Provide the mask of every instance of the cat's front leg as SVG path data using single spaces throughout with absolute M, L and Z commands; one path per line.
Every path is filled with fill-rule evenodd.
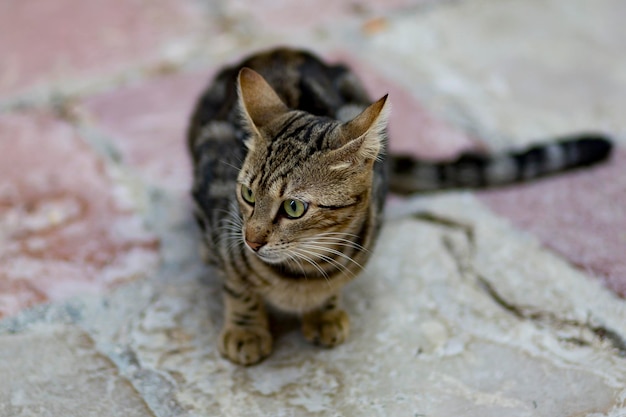
M 341 344 L 347 339 L 350 330 L 349 317 L 347 313 L 339 307 L 340 298 L 339 294 L 335 294 L 328 299 L 321 307 L 302 315 L 302 331 L 305 338 L 311 342 L 326 347 L 332 347 Z
M 268 328 L 268 319 L 263 300 L 259 295 L 247 289 L 243 286 L 238 286 L 227 282 L 224 286 L 224 324 L 219 341 L 219 349 L 221 354 L 233 362 L 243 365 L 253 365 L 266 357 L 272 352 L 272 337 Z

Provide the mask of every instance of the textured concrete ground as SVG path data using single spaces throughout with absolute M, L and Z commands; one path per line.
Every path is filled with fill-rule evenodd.
M 0 1 L 0 376 L 0 416 L 307 416 L 626 416 L 626 169 L 626 30 L 626 4 L 619 0 L 476 0 L 312 1 L 101 1 L 59 0 L 51 3 Z M 602 166 L 507 189 L 422 196 L 390 204 L 387 224 L 371 264 L 344 293 L 354 328 L 348 343 L 333 350 L 323 350 L 306 344 L 293 317 L 275 317 L 276 351 L 266 362 L 251 368 L 239 368 L 220 358 L 214 346 L 221 321 L 219 287 L 214 272 L 201 264 L 196 251 L 197 232 L 190 216 L 188 193 L 191 175 L 182 137 L 194 99 L 218 67 L 251 51 L 279 44 L 303 45 L 354 67 L 375 96 L 389 92 L 393 105 L 391 148 L 444 159 L 470 147 L 498 150 L 577 130 L 602 130 L 614 135 L 618 146 L 611 161 Z

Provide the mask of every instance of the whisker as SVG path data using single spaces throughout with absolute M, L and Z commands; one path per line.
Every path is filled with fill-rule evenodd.
M 328 247 L 311 244 L 306 243 L 302 245 L 310 249 L 314 249 L 326 251 L 330 253 L 341 257 L 353 263 L 361 269 L 363 269 L 363 268 L 360 264 L 350 257 L 342 252 L 339 251 Z
M 302 253 L 301 253 L 299 249 L 296 249 L 291 252 L 299 258 L 307 262 L 317 269 L 323 277 L 324 277 L 330 287 L 330 283 L 328 275 L 315 261 L 306 255 Z M 304 251 L 307 252 L 309 251 Z
M 238 216 L 234 216 L 232 217 L 228 217 L 223 219 L 220 226 L 216 229 L 220 232 L 218 242 L 219 245 L 225 244 L 228 253 L 232 252 L 236 248 L 243 244 L 241 232 L 242 228 L 242 219 Z
M 358 239 L 360 236 L 355 234 L 344 232 L 323 232 L 325 233 L 320 233 L 315 236 L 317 236 L 321 237 L 330 236 L 334 236 L 349 237 Z
M 318 258 L 330 264 L 334 267 L 339 271 L 348 273 L 354 277 L 356 275 L 351 271 L 344 265 L 328 256 L 319 253 L 306 250 L 307 249 L 298 248 L 298 250 Z
M 303 241 L 324 240 L 329 242 L 334 241 L 338 242 L 342 242 L 346 244 L 345 246 L 349 246 L 362 251 L 369 252 L 369 250 L 353 240 L 345 238 L 350 237 L 356 239 L 360 239 L 360 236 L 351 233 L 343 232 L 323 232 L 325 233 L 320 233 L 314 236 L 302 239 Z
M 288 262 L 294 262 L 301 270 L 303 275 L 307 280 L 306 272 L 302 264 L 296 255 L 291 250 L 287 250 L 286 249 L 285 254 L 288 258 Z
M 324 244 L 331 244 L 339 246 L 347 247 L 355 249 L 361 251 L 366 252 L 370 251 L 358 243 L 345 239 L 330 237 L 322 237 L 320 238 L 308 238 L 297 241 L 300 243 L 311 243 L 323 245 Z
M 242 167 L 234 165 L 231 163 L 227 162 L 223 160 L 219 160 L 217 161 L 236 170 L 239 171 L 241 168 Z
M 241 232 L 242 229 L 240 225 L 232 224 L 233 225 L 227 224 L 225 224 L 218 228 L 217 230 L 221 231 L 232 232 Z
M 236 248 L 241 246 L 242 244 L 242 240 L 237 236 L 236 236 L 228 234 L 223 236 L 222 236 L 218 242 L 219 242 L 219 246 L 225 245 L 226 248 L 228 253 L 230 253 Z

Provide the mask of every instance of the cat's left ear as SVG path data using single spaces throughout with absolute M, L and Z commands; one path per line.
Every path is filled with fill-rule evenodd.
M 244 68 L 240 70 L 238 77 L 238 91 L 242 110 L 245 116 L 257 131 L 265 126 L 273 119 L 285 113 L 289 110 L 274 90 L 260 74 L 249 68 Z
M 343 143 L 341 147 L 335 151 L 339 155 L 345 160 L 357 160 L 355 159 L 370 161 L 376 160 L 382 152 L 386 134 L 386 129 L 391 106 L 387 94 L 380 99 L 369 106 L 353 119 L 341 126 L 341 134 Z

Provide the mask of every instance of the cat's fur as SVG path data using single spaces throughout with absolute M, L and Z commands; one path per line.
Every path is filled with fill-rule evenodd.
M 357 275 L 370 256 L 381 226 L 383 207 L 388 186 L 388 168 L 392 191 L 404 193 L 457 186 L 484 186 L 519 181 L 604 159 L 609 153 L 610 143 L 602 137 L 581 136 L 515 153 L 498 156 L 464 155 L 454 162 L 430 163 L 403 156 L 385 158 L 386 132 L 389 103 L 386 96 L 372 104 L 362 85 L 345 66 L 328 66 L 308 52 L 286 49 L 277 49 L 252 56 L 235 66 L 223 69 L 199 100 L 188 133 L 188 142 L 194 165 L 193 195 L 196 205 L 195 214 L 203 233 L 205 259 L 217 266 L 224 276 L 224 324 L 219 343 L 220 352 L 232 361 L 245 365 L 255 363 L 271 353 L 273 339 L 269 332 L 265 301 L 283 310 L 301 314 L 304 337 L 325 347 L 343 343 L 349 332 L 349 317 L 339 306 L 340 288 Z

